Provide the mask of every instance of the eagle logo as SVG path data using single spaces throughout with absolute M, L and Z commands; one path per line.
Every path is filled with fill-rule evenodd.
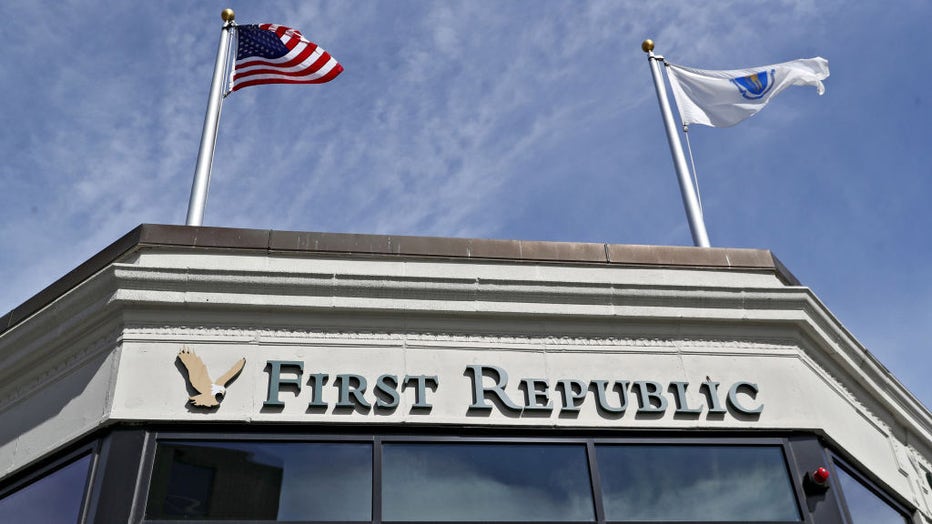
M 245 358 L 240 359 L 225 373 L 215 381 L 210 378 L 206 365 L 195 353 L 188 348 L 183 346 L 177 357 L 185 366 L 190 384 L 200 394 L 189 397 L 189 401 L 198 407 L 216 407 L 221 403 L 216 397 L 225 395 L 227 384 L 233 380 L 241 371 L 245 364 Z

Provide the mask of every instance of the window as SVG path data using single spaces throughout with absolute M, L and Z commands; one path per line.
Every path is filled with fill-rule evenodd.
M 80 519 L 92 457 L 92 454 L 85 454 L 75 460 L 14 491 L 0 499 L 0 522 L 44 522 L 77 523 Z
M 382 485 L 383 519 L 387 521 L 413 521 L 426 522 L 449 521 L 536 521 L 593 522 L 595 517 L 585 445 L 581 444 L 448 443 L 386 443 L 383 448 L 383 476 Z
M 837 476 L 845 502 L 852 524 L 906 524 L 909 520 L 889 502 L 870 488 L 866 482 L 861 481 L 842 467 L 836 467 Z
M 230 441 L 198 442 L 167 442 L 159 445 L 155 461 L 146 516 L 152 519 L 178 520 L 191 519 L 290 521 L 295 520 L 338 521 L 369 521 L 371 517 L 372 445 L 368 443 L 349 442 L 343 443 L 311 442 L 307 443 Z
M 800 522 L 802 518 L 784 452 L 783 439 L 733 439 L 729 442 L 688 440 L 561 438 L 538 439 L 462 437 L 352 436 L 300 441 L 295 437 L 196 440 L 160 438 L 157 443 L 145 512 L 148 520 L 209 520 L 406 523 L 509 522 L 592 523 L 631 522 Z
M 665 445 L 600 445 L 596 447 L 607 521 L 717 521 L 744 522 L 797 521 L 801 519 L 781 446 Z

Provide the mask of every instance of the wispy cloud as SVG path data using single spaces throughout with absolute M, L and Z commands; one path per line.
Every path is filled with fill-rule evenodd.
M 895 11 L 880 5 L 807 0 L 771 2 L 643 3 L 594 0 L 590 2 L 408 2 L 377 3 L 237 2 L 240 23 L 267 21 L 294 25 L 341 60 L 347 71 L 333 84 L 312 87 L 272 86 L 242 90 L 226 100 L 205 224 L 242 227 L 381 233 L 688 244 L 689 236 L 640 41 L 650 36 L 667 59 L 701 68 L 735 68 L 822 54 L 830 59 L 833 72 L 826 96 L 787 92 L 776 106 L 732 130 L 691 130 L 702 186 L 707 222 L 714 245 L 770 247 L 857 332 L 866 332 L 877 354 L 906 354 L 901 321 L 928 339 L 927 323 L 901 282 L 886 276 L 907 271 L 916 282 L 932 281 L 932 271 L 916 261 L 932 257 L 932 246 L 915 233 L 932 225 L 924 196 L 932 190 L 928 169 L 929 103 L 922 89 L 904 89 L 906 70 L 912 85 L 925 85 L 932 65 L 923 53 L 911 53 L 906 65 L 881 44 L 897 41 L 902 49 L 928 49 L 931 36 L 922 24 L 932 12 L 928 1 L 901 1 Z M 30 2 L 6 6 L 5 50 L 0 60 L 0 89 L 6 126 L 0 127 L 0 279 L 0 309 L 9 310 L 140 222 L 183 222 L 224 5 L 171 1 L 155 5 L 71 2 L 48 3 Z M 879 322 L 870 304 L 881 302 L 904 319 Z M 856 282 L 881 279 L 858 295 Z

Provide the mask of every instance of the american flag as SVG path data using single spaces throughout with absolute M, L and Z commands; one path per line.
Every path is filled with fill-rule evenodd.
M 237 25 L 237 53 L 233 71 L 231 92 L 253 85 L 281 83 L 288 84 L 315 84 L 328 82 L 336 77 L 343 71 L 343 67 L 328 53 L 318 46 L 304 38 L 298 30 L 274 24 Z

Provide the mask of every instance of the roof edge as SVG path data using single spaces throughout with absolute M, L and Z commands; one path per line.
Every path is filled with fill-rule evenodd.
M 801 282 L 768 250 L 737 248 L 710 248 L 678 246 L 627 245 L 617 244 L 432 237 L 287 231 L 176 225 L 141 224 L 0 318 L 0 335 L 24 320 L 125 254 L 137 248 L 154 246 L 264 251 L 271 253 L 316 253 L 342 255 L 428 257 L 525 262 L 601 264 L 634 266 L 771 271 L 787 285 L 798 286 Z
M 37 312 L 68 291 L 92 276 L 127 252 L 136 247 L 147 225 L 143 224 L 133 229 L 75 268 L 0 318 L 0 334 L 5 332 L 23 320 Z

